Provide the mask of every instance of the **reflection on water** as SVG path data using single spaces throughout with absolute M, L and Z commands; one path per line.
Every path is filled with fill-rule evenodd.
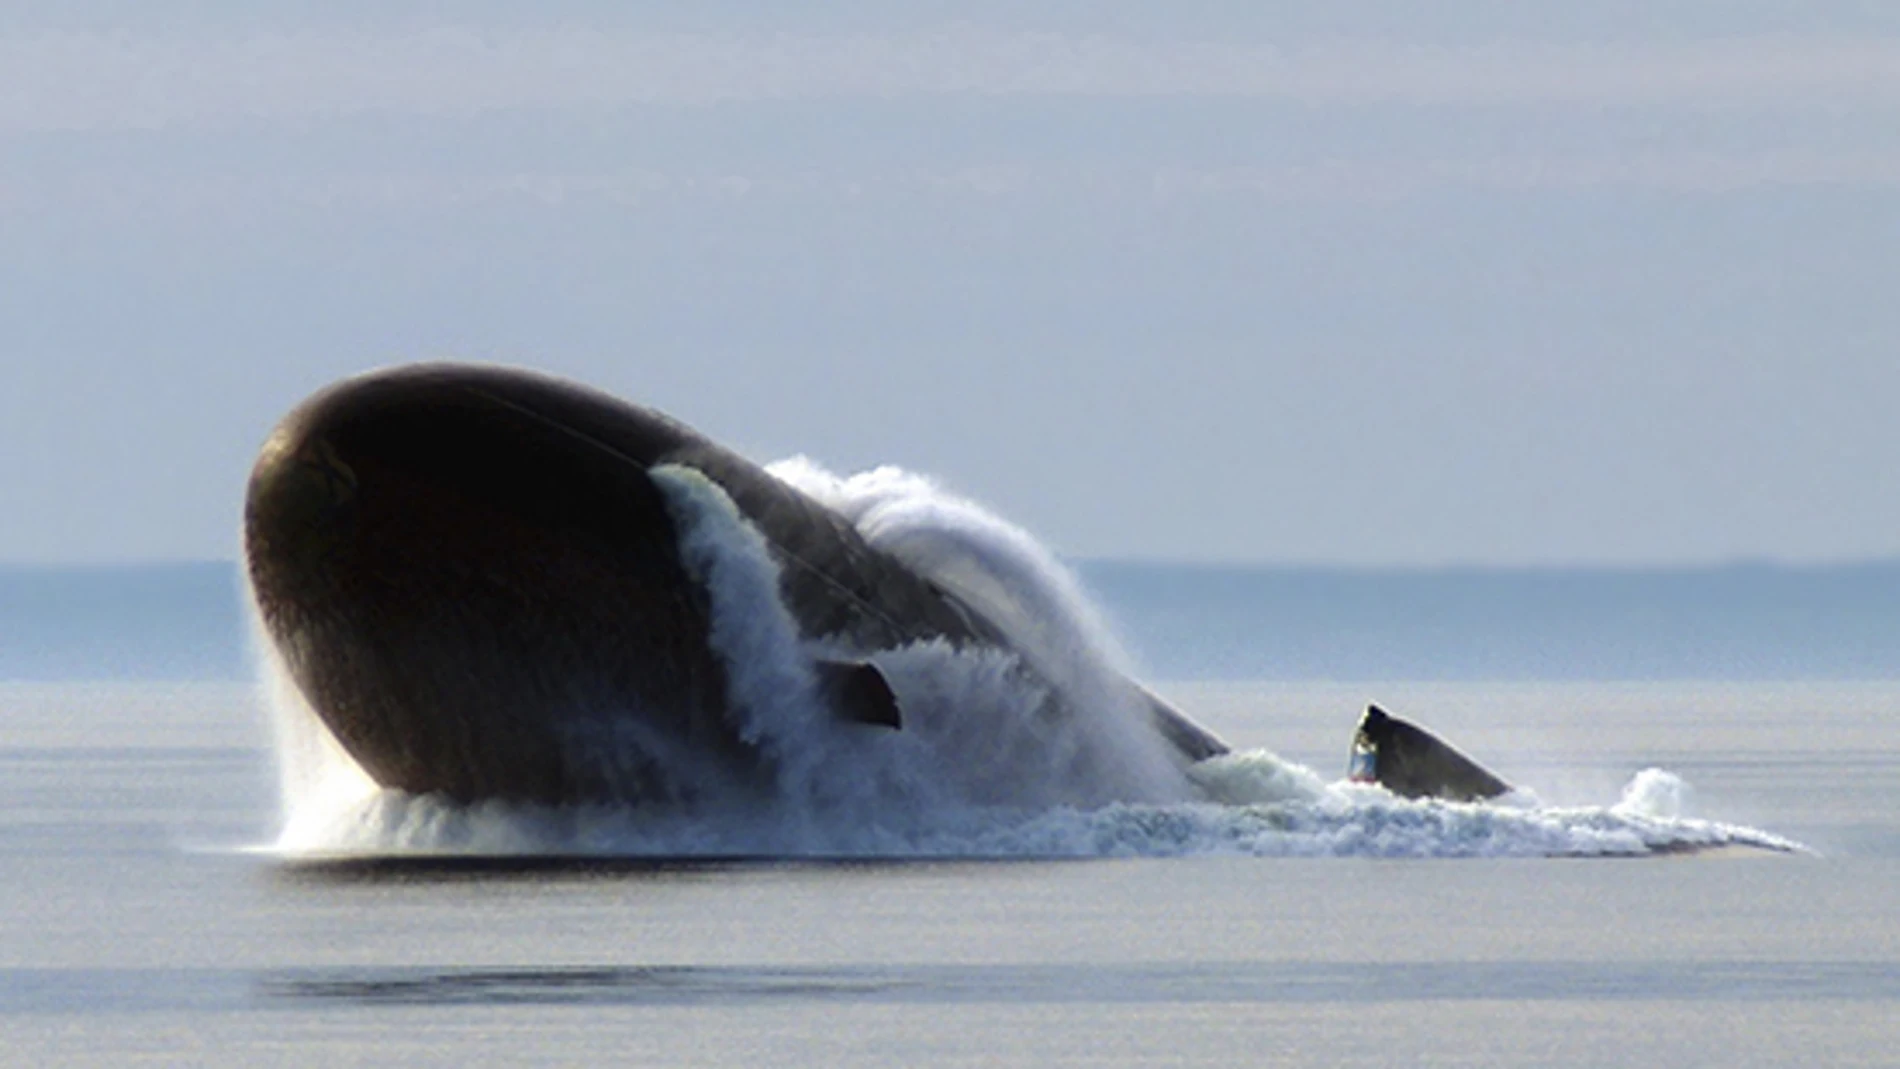
M 830 967 L 632 965 L 573 967 L 444 967 L 396 966 L 308 967 L 255 970 L 211 968 L 0 969 L 0 1014 L 187 1014 L 258 1008 L 454 1006 L 713 1006 L 735 1008 L 765 1004 L 1016 1005 L 1362 1004 L 1471 1001 L 1548 1002 L 1764 1002 L 1880 1001 L 1900 998 L 1900 973 L 1887 962 L 1435 962 L 1389 964 L 1302 962 L 851 965 Z
M 1349 964 L 1302 963 L 863 966 L 831 969 L 655 966 L 520 969 L 390 967 L 283 971 L 257 976 L 255 989 L 268 999 L 382 1005 L 536 1004 L 619 1005 L 737 1004 L 767 1001 L 930 1003 L 1152 1003 L 1397 1002 L 1457 1000 L 1684 1001 L 1775 1001 L 1892 999 L 1900 996 L 1900 972 L 1881 962 L 1570 963 L 1552 962 Z
M 283 861 L 272 868 L 273 878 L 292 885 L 419 884 L 514 881 L 539 883 L 558 881 L 665 879 L 764 870 L 962 870 L 985 866 L 1015 866 L 1082 863 L 1082 858 L 877 858 L 809 856 L 794 858 L 734 855 L 704 856 L 640 856 L 537 854 L 507 855 L 387 854 L 383 855 L 344 855 Z
M 382 968 L 267 975 L 258 980 L 258 991 L 271 998 L 369 1004 L 489 1004 L 656 1004 L 717 1003 L 789 998 L 828 1001 L 878 994 L 903 983 L 900 979 L 850 971 L 787 970 L 651 966 L 631 967 L 527 969 L 445 969 Z

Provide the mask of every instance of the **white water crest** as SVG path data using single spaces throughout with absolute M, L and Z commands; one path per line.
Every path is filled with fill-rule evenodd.
M 1645 770 L 1611 806 L 1552 808 L 1523 793 L 1481 805 L 1399 799 L 1377 786 L 1332 781 L 1264 750 L 1235 752 L 1187 766 L 1151 726 L 1145 695 L 1129 676 L 1128 661 L 1073 576 L 1030 535 L 917 476 L 888 467 L 842 479 L 799 457 L 769 470 L 850 520 L 869 541 L 971 606 L 1001 629 L 1013 649 L 957 648 L 942 639 L 879 651 L 853 651 L 805 639 L 779 596 L 779 569 L 770 546 L 715 483 L 691 467 L 660 467 L 652 472 L 679 529 L 682 563 L 710 597 L 710 643 L 726 667 L 731 723 L 762 756 L 771 781 L 753 792 L 681 809 L 607 806 L 463 805 L 376 788 L 311 712 L 273 655 L 263 658 L 276 709 L 286 820 L 275 849 L 290 856 L 397 854 L 820 857 L 1058 857 L 1206 855 L 1431 857 L 1632 855 L 1736 845 L 1791 851 L 1799 846 L 1759 831 L 1687 817 L 1688 787 L 1666 771 Z M 902 709 L 902 730 L 838 722 L 820 694 L 813 658 L 867 656 L 889 680 Z

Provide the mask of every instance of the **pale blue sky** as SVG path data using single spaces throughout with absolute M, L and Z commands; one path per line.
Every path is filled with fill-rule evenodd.
M 246 468 L 270 424 L 302 395 L 341 374 L 397 360 L 451 356 L 531 363 L 661 407 L 763 459 L 802 451 L 839 470 L 888 461 L 930 472 L 1077 555 L 1367 564 L 1661 563 L 1900 556 L 1900 298 L 1900 7 L 1819 3 L 1458 4 L 1033 4 L 798 5 L 764 17 L 739 4 L 364 4 L 93 2 L 0 7 L 0 562 L 232 556 Z

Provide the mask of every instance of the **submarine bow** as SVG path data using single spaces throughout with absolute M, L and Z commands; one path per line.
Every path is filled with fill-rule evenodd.
M 830 730 L 891 739 L 918 728 L 918 719 L 966 714 L 886 673 L 890 652 L 925 647 L 1000 657 L 1020 691 L 1040 696 L 1026 715 L 1036 721 L 998 745 L 1058 747 L 1051 724 L 1089 713 L 1006 627 L 942 583 L 868 541 L 849 520 L 743 457 L 665 415 L 559 379 L 497 366 L 417 365 L 362 375 L 327 388 L 293 410 L 271 434 L 250 476 L 244 519 L 245 567 L 260 624 L 295 687 L 344 751 L 380 786 L 455 800 L 693 805 L 756 800 L 801 756 L 774 742 L 739 709 L 739 676 L 753 669 L 727 633 L 744 623 L 724 607 L 705 531 L 758 541 L 769 561 L 770 596 L 790 622 Z M 1176 768 L 1226 750 L 1218 740 L 1126 679 L 1152 747 Z

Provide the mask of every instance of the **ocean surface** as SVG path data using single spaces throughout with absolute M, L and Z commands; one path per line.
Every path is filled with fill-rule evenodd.
M 1111 835 L 1098 856 L 759 861 L 600 859 L 592 863 L 299 863 L 264 849 L 279 832 L 280 798 L 264 699 L 243 683 L 0 684 L 6 731 L 0 753 L 0 1060 L 15 1064 L 764 1064 L 803 1066 L 917 1064 L 1889 1065 L 1900 1038 L 1900 752 L 1892 733 L 1900 687 L 1890 683 L 1198 683 L 1161 688 L 1237 746 L 1270 745 L 1286 759 L 1336 777 L 1359 704 L 1371 696 L 1430 724 L 1555 806 L 1608 806 L 1643 768 L 1666 768 L 1689 786 L 1686 812 L 1767 830 L 1809 848 L 1793 854 L 1738 849 L 1642 857 L 1494 857 L 1447 837 L 1436 856 L 1385 856 L 1363 844 L 1278 852 L 1177 831 L 1162 855 Z
M 1510 632 L 1526 653 L 1488 679 L 1475 652 L 1422 680 L 1315 679 L 1310 662 L 1234 663 L 1220 650 L 1295 632 L 1199 570 L 1142 594 L 1159 570 L 1085 573 L 1162 694 L 1242 752 L 1214 778 L 1227 802 L 1066 807 L 911 837 L 821 836 L 775 856 L 728 843 L 650 842 L 615 822 L 543 812 L 444 814 L 386 801 L 346 810 L 327 852 L 286 848 L 286 822 L 312 802 L 294 783 L 278 700 L 252 676 L 228 565 L 34 575 L 34 612 L 3 575 L 0 747 L 0 1064 L 53 1064 L 1234 1065 L 1892 1065 L 1900 1038 L 1900 682 L 1777 644 L 1774 602 L 1858 605 L 1866 584 L 1759 593 L 1788 575 L 1740 569 L 1720 597 L 1694 593 L 1707 572 L 1597 591 L 1588 627 L 1565 610 L 1576 576 L 1498 577 L 1395 577 L 1409 623 L 1333 607 L 1336 637 L 1405 646 L 1418 659 Z M 1368 700 L 1427 725 L 1526 791 L 1499 806 L 1405 803 L 1341 783 L 1350 731 Z M 1670 658 L 1618 681 L 1550 670 L 1536 638 L 1570 623 L 1573 645 L 1625 670 L 1644 645 L 1625 608 L 1655 602 L 1675 637 Z M 1879 616 L 1822 615 L 1865 656 L 1890 640 Z M 1284 586 L 1321 581 L 1291 573 L 1251 574 L 1313 620 Z M 1462 616 L 1420 612 L 1436 595 L 1477 607 Z M 1782 658 L 1713 662 L 1755 647 Z

